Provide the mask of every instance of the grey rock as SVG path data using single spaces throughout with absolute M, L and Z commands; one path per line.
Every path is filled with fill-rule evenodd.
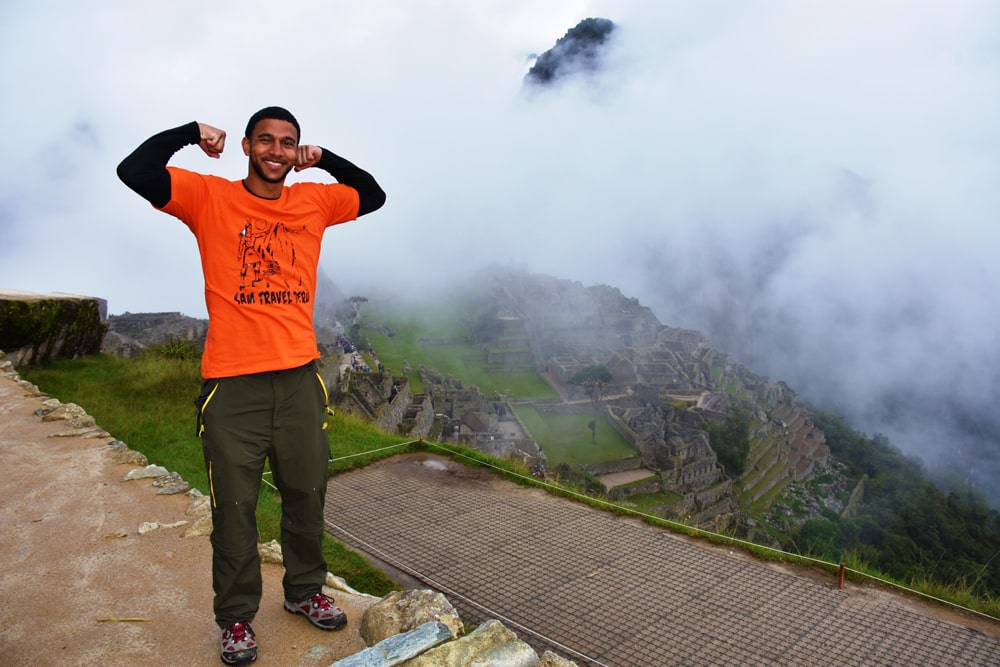
M 409 664 L 407 661 L 452 638 L 450 629 L 441 622 L 427 622 L 412 630 L 389 637 L 374 645 L 358 653 L 333 663 L 330 667 L 392 667 L 396 665 Z
M 158 495 L 173 495 L 187 492 L 191 487 L 177 472 L 171 472 L 164 476 L 155 478 L 151 485 L 156 488 L 159 488 Z
M 121 464 L 128 464 L 140 466 L 144 466 L 148 465 L 148 459 L 142 453 L 132 450 L 123 442 L 119 440 L 114 440 L 108 444 L 110 451 L 109 459 L 112 463 Z
M 542 655 L 536 667 L 577 667 L 577 663 L 562 657 L 550 651 L 546 651 Z
M 169 471 L 161 466 L 151 464 L 141 468 L 137 468 L 132 470 L 123 477 L 122 481 L 127 481 L 139 479 L 162 477 L 167 475 Z
M 280 544 L 275 540 L 258 545 L 258 552 L 261 562 L 266 563 L 271 563 L 279 565 L 283 565 L 283 556 Z
M 46 411 L 42 417 L 42 421 L 66 421 L 71 428 L 85 428 L 95 426 L 95 420 L 85 412 L 83 408 L 78 405 L 71 403 L 67 403 Z
M 48 435 L 54 438 L 67 438 L 71 437 L 78 438 L 106 438 L 111 437 L 107 431 L 97 426 L 93 426 L 82 428 L 74 428 L 68 431 L 62 431 Z
M 405 663 L 405 667 L 477 667 L 485 665 L 492 667 L 536 667 L 540 658 L 529 645 L 518 639 L 514 633 L 497 620 L 491 619 L 466 636 L 435 648 Z
M 187 538 L 194 537 L 203 537 L 211 535 L 213 524 L 211 514 L 201 516 L 183 533 L 183 537 Z

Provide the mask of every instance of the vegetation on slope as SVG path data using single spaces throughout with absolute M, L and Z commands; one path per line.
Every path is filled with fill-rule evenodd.
M 846 466 L 846 472 L 856 489 L 847 508 L 841 513 L 826 511 L 823 516 L 811 519 L 782 539 L 786 547 L 834 561 L 847 560 L 861 562 L 897 580 L 910 583 L 937 582 L 965 589 L 973 596 L 985 599 L 1000 599 L 1000 514 L 988 506 L 984 498 L 967 488 L 963 494 L 942 492 L 927 476 L 920 462 L 906 457 L 882 436 L 870 438 L 849 428 L 838 415 L 819 413 L 815 417 L 816 423 L 824 432 L 833 455 Z

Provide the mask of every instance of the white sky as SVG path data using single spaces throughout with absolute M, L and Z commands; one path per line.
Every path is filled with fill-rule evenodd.
M 137 145 L 157 131 L 196 119 L 228 130 L 231 143 L 219 162 L 189 146 L 173 163 L 238 179 L 247 172 L 238 141 L 250 113 L 271 103 L 289 108 L 303 125 L 303 141 L 328 147 L 374 173 L 389 195 L 385 209 L 327 233 L 323 264 L 326 273 L 348 294 L 361 293 L 375 281 L 418 286 L 459 281 L 466 270 L 494 260 L 586 283 L 609 283 L 651 307 L 665 324 L 701 329 L 726 300 L 735 330 L 754 317 L 759 371 L 828 397 L 850 390 L 855 408 L 889 386 L 937 387 L 984 403 L 995 399 L 998 373 L 998 215 L 1000 203 L 1000 3 L 971 0 L 615 0 L 257 1 L 176 0 L 170 3 L 38 0 L 0 3 L 0 78 L 6 159 L 0 163 L 0 287 L 40 292 L 61 291 L 105 297 L 111 312 L 174 311 L 204 317 L 198 253 L 186 227 L 149 206 L 116 180 L 115 165 Z M 530 98 L 520 88 L 532 54 L 546 50 L 578 20 L 605 17 L 619 25 L 604 76 Z

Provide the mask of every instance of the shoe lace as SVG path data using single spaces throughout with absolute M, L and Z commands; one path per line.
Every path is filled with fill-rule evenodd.
M 331 608 L 330 600 L 324 593 L 318 593 L 311 598 L 312 607 L 326 611 Z
M 239 643 L 244 641 L 248 634 L 252 637 L 255 635 L 249 622 L 238 622 L 231 625 L 229 629 L 231 638 L 234 643 Z

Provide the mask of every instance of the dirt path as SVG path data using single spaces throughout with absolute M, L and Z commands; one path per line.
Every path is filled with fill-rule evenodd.
M 35 414 L 45 397 L 31 395 L 11 378 L 0 376 L 0 468 L 3 472 L 4 493 L 0 495 L 0 589 L 4 593 L 0 611 L 0 652 L 3 664 L 19 666 L 65 664 L 125 666 L 154 664 L 219 665 L 219 631 L 213 622 L 210 566 L 211 548 L 207 537 L 181 537 L 193 518 L 185 513 L 192 502 L 185 494 L 162 496 L 145 480 L 122 482 L 123 475 L 136 466 L 110 463 L 108 438 L 53 437 L 68 430 L 65 422 L 44 422 Z M 320 667 L 365 648 L 357 632 L 360 616 L 373 599 L 331 591 L 350 619 L 346 629 L 331 634 L 314 628 L 305 620 L 282 611 L 281 566 L 263 565 L 264 597 L 254 625 L 261 647 L 257 665 Z M 139 534 L 138 527 L 146 521 L 169 525 L 182 520 L 186 525 Z

